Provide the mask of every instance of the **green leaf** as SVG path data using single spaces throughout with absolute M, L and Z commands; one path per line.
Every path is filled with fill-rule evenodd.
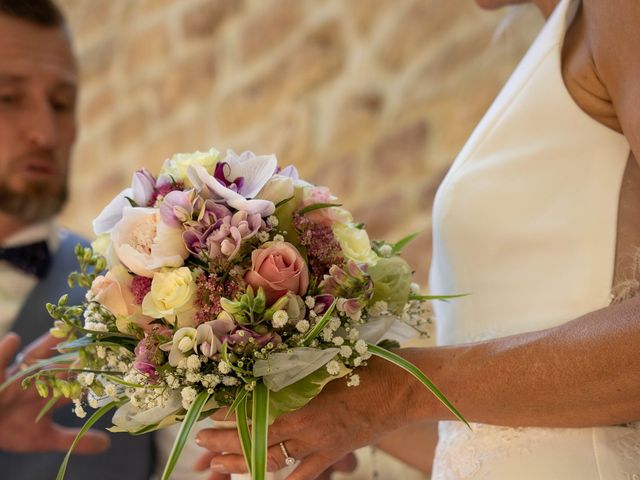
M 251 437 L 249 429 L 248 420 L 247 404 L 248 398 L 246 394 L 248 392 L 243 389 L 244 395 L 239 394 L 236 398 L 236 401 L 239 397 L 241 400 L 237 403 L 236 418 L 237 427 L 244 457 L 250 473 L 251 473 L 252 450 Z
M 312 204 L 305 207 L 299 210 L 298 212 L 300 215 L 304 215 L 313 211 L 320 209 L 334 207 L 339 207 L 343 205 L 341 204 L 327 203 L 315 203 L 317 204 Z
M 436 300 L 446 301 L 450 299 L 458 298 L 468 296 L 471 294 L 469 292 L 464 294 L 450 295 L 412 295 L 414 294 L 409 295 L 409 300 L 427 301 Z
M 135 207 L 134 208 L 139 206 L 136 201 L 129 197 L 125 196 L 126 199 L 129 203 L 131 207 Z
M 88 336 L 84 336 L 72 341 L 59 344 L 57 347 L 59 351 L 73 351 L 82 349 L 90 345 L 96 346 L 100 345 L 101 346 L 117 347 L 124 346 L 116 341 L 95 340 L 97 339 Z M 123 339 L 122 342 L 127 342 L 128 340 Z
M 42 369 L 47 366 L 56 364 L 67 363 L 73 363 L 77 358 L 77 353 L 69 353 L 55 356 L 35 362 L 26 368 L 18 371 L 7 379 L 0 386 L 0 393 L 16 380 L 20 378 Z
M 244 387 L 240 387 L 232 404 L 229 407 L 225 419 L 226 420 L 235 412 L 239 405 L 245 398 L 248 394 L 248 391 Z
M 400 348 L 400 344 L 398 341 L 389 339 L 384 339 L 377 343 L 377 347 L 383 348 L 387 350 L 393 349 Z
M 419 235 L 419 232 L 415 232 L 403 238 L 394 244 L 392 246 L 392 252 L 395 254 L 400 253 L 402 249 L 416 237 Z
M 266 476 L 268 439 L 269 401 L 269 391 L 262 381 L 258 381 L 253 392 L 252 419 L 252 431 L 251 464 L 252 480 L 265 480 Z
M 334 310 L 337 302 L 337 297 L 331 305 L 324 314 L 320 321 L 317 322 L 312 329 L 307 332 L 303 338 L 303 344 L 307 345 L 322 332 L 326 325 L 329 321 Z
M 81 439 L 92 426 L 103 416 L 115 407 L 118 403 L 112 402 L 96 410 L 81 428 L 64 458 L 57 475 L 56 480 L 63 480 L 70 457 L 71 454 Z
M 470 428 L 468 423 L 462 415 L 426 375 L 410 362 L 394 353 L 372 344 L 368 344 L 368 351 L 372 354 L 382 358 L 400 367 L 412 375 L 417 379 L 457 418 L 464 423 Z
M 291 197 L 286 198 L 278 202 L 275 206 L 276 209 L 284 205 L 293 199 L 294 199 L 295 196 L 291 196 Z
M 61 397 L 52 396 L 54 397 L 50 398 L 43 408 L 40 411 L 35 420 L 36 423 L 40 421 L 51 409 L 58 401 Z
M 104 374 L 104 372 L 95 372 L 100 373 L 107 379 L 114 383 L 131 388 L 167 388 L 163 385 L 150 385 L 144 384 L 146 385 L 131 383 L 132 382 L 127 382 L 116 376 Z
M 351 371 L 340 362 L 340 372 L 336 375 L 332 375 L 328 373 L 326 368 L 322 367 L 298 381 L 276 392 L 270 391 L 269 422 L 272 423 L 281 415 L 301 408 L 314 398 L 318 396 L 325 385 L 331 381 L 344 376 Z
M 202 409 L 211 395 L 205 390 L 198 394 L 189 408 L 174 442 L 173 446 L 166 465 L 162 475 L 161 480 L 169 480 L 170 476 L 174 469 L 183 450 L 189 434 L 200 415 Z

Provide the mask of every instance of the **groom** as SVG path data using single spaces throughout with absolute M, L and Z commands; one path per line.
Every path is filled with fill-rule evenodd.
M 52 322 L 44 308 L 45 303 L 54 302 L 68 290 L 66 276 L 78 266 L 72 249 L 83 239 L 67 232 L 61 232 L 52 221 L 66 201 L 69 160 L 76 133 L 77 72 L 66 22 L 59 9 L 49 0 L 0 0 L 0 337 L 10 329 L 19 334 L 26 345 L 49 328 Z M 112 435 L 111 446 L 105 453 L 93 456 L 72 456 L 66 480 L 106 480 L 110 479 L 141 480 L 149 478 L 153 464 L 153 443 L 150 435 L 136 437 L 123 434 Z M 54 478 L 63 458 L 60 453 L 18 454 L 0 451 L 0 478 L 42 480 Z M 85 421 L 73 417 L 70 406 L 63 406 L 54 413 L 54 419 L 61 424 L 77 427 Z M 11 433 L 17 445 L 33 437 L 34 430 L 17 429 Z M 82 292 L 75 292 L 69 303 L 82 302 Z M 106 420 L 99 428 L 109 426 Z

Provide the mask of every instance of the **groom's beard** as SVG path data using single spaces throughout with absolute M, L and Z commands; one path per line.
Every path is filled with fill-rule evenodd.
M 31 177 L 23 173 L 16 164 L 16 169 L 8 172 L 6 177 L 0 179 L 0 211 L 13 217 L 30 223 L 49 219 L 59 213 L 66 202 L 68 195 L 67 171 L 56 171 L 55 175 L 41 178 Z M 15 176 L 22 176 L 17 182 Z

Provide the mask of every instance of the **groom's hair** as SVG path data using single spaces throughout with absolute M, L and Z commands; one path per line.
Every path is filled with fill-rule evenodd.
M 43 27 L 60 27 L 66 24 L 64 15 L 57 5 L 51 0 L 0 0 L 0 14 L 4 14 Z

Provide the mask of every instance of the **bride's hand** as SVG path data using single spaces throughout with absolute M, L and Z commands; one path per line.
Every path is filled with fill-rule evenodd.
M 347 387 L 345 378 L 334 380 L 325 387 L 321 394 L 300 410 L 281 416 L 269 429 L 269 443 L 267 463 L 268 471 L 276 471 L 285 467 L 285 456 L 279 442 L 284 443 L 287 453 L 300 463 L 288 480 L 308 480 L 315 479 L 355 449 L 372 443 L 386 432 L 393 431 L 407 422 L 406 413 L 410 411 L 408 390 L 415 386 L 408 377 L 386 362 L 376 358 L 368 360 L 369 365 L 358 370 L 361 380 L 358 387 Z M 236 429 L 204 429 L 198 433 L 197 440 L 199 445 L 213 452 L 208 458 L 213 471 L 219 473 L 243 473 L 247 471 Z
M 319 480 L 331 480 L 331 476 L 334 472 L 351 473 L 357 468 L 357 460 L 354 454 L 350 453 L 341 459 L 326 470 L 316 479 Z M 212 459 L 216 454 L 212 452 L 207 452 L 200 457 L 197 462 L 194 469 L 199 472 L 202 472 L 208 470 Z M 212 472 L 210 476 L 207 477 L 207 480 L 231 480 L 231 474 Z

